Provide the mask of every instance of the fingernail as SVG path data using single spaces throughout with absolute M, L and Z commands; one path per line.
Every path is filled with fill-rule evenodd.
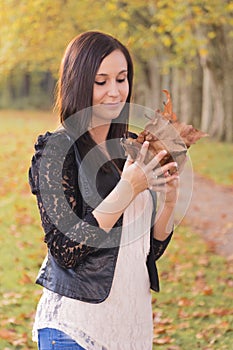
M 167 151 L 166 150 L 162 150 L 161 153 L 163 154 L 167 154 Z
M 148 146 L 149 144 L 148 140 L 147 142 L 146 140 L 144 143 L 145 146 Z

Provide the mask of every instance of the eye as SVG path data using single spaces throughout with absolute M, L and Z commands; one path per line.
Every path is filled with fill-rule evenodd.
M 118 84 L 119 83 L 123 83 L 126 79 L 127 78 L 120 78 L 122 79 L 117 79 Z
M 95 84 L 102 86 L 103 85 L 107 82 L 105 81 L 100 81 L 102 82 L 95 81 Z

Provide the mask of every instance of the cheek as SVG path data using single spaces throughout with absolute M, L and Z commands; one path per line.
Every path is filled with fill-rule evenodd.
M 94 87 L 93 92 L 93 105 L 98 104 L 99 104 L 100 101 L 104 95 L 103 89 L 98 89 L 98 87 Z
M 129 84 L 127 83 L 124 87 L 123 86 L 121 90 L 121 94 L 124 98 L 124 100 L 125 102 L 127 98 L 129 93 Z

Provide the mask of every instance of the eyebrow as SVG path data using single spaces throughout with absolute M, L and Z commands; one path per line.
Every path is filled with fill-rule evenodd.
M 104 73 L 98 73 L 95 75 L 100 76 L 108 76 L 108 74 Z M 128 72 L 126 68 L 125 70 L 120 71 L 117 75 L 119 75 L 123 73 L 127 73 Z

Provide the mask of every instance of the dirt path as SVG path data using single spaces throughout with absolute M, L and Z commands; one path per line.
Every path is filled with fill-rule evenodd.
M 192 227 L 195 231 L 199 232 L 208 243 L 210 248 L 222 255 L 229 257 L 233 257 L 233 187 L 227 187 L 219 185 L 208 179 L 194 173 L 193 186 L 193 191 L 191 201 L 188 210 L 182 222 Z

